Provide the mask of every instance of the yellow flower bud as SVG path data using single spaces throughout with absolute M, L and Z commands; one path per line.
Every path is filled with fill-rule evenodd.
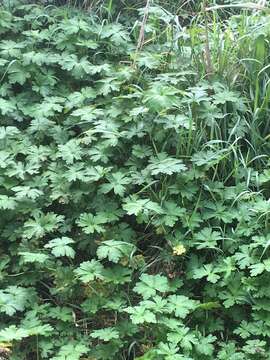
M 186 248 L 181 244 L 174 246 L 173 249 L 173 255 L 176 256 L 180 256 L 186 253 Z

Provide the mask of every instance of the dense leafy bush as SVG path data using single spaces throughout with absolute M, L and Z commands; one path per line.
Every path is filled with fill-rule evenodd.
M 252 14 L 245 23 L 242 15 L 220 25 L 226 27 L 221 49 L 213 48 L 212 56 L 214 75 L 206 77 L 204 55 L 205 34 L 200 24 L 184 29 L 175 17 L 160 7 L 151 6 L 145 30 L 145 46 L 138 50 L 137 41 L 139 28 L 101 20 L 73 9 L 11 4 L 0 9 L 0 75 L 1 79 L 0 100 L 1 124 L 0 130 L 1 208 L 0 293 L 0 350 L 14 360 L 39 359 L 61 360 L 92 359 L 190 360 L 217 359 L 222 360 L 269 359 L 270 307 L 269 274 L 270 270 L 269 245 L 269 172 L 267 161 L 269 79 L 265 65 L 268 58 L 268 16 Z M 244 48 L 246 59 L 260 57 L 259 64 L 248 60 L 236 63 Z M 214 34 L 209 34 L 211 45 L 218 41 Z

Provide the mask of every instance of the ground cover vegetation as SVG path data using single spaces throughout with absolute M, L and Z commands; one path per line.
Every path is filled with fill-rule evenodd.
M 16 360 L 40 359 L 61 360 L 132 360 L 223 360 L 270 359 L 270 299 L 269 276 L 270 269 L 269 136 L 270 132 L 269 103 L 269 51 L 270 25 L 267 4 L 226 2 L 231 7 L 211 8 L 221 3 L 188 2 L 175 6 L 176 2 L 148 2 L 148 6 L 134 2 L 99 1 L 93 8 L 48 2 L 43 4 L 9 0 L 2 2 L 0 10 L 0 183 L 1 237 L 0 262 L 0 358 Z

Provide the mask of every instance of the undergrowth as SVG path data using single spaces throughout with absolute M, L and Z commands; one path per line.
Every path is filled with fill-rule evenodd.
M 269 135 L 269 11 L 265 9 L 238 7 L 228 16 L 229 8 L 199 7 L 195 15 L 188 11 L 175 15 L 171 9 L 151 2 L 148 8 L 138 9 L 135 23 L 123 13 L 114 17 L 114 12 L 86 11 L 70 6 L 56 7 L 5 0 L 0 10 L 0 114 L 0 205 L 1 213 L 0 284 L 0 357 L 15 360 L 37 359 L 64 360 L 136 360 L 243 360 L 270 359 L 270 305 L 269 274 L 270 270 Z

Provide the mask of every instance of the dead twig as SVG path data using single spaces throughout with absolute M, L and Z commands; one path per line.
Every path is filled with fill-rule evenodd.
M 203 10 L 205 26 L 205 38 L 206 36 L 205 43 L 205 54 L 206 72 L 206 76 L 209 78 L 213 73 L 213 68 L 211 58 L 210 46 L 209 39 L 209 30 L 208 21 L 206 13 L 206 2 L 204 2 L 203 5 Z
M 138 40 L 136 49 L 136 53 L 138 53 L 138 51 L 140 51 L 144 43 L 145 26 L 148 18 L 149 8 L 150 4 L 150 0 L 147 0 L 146 5 L 144 10 L 144 14 L 141 26 Z

